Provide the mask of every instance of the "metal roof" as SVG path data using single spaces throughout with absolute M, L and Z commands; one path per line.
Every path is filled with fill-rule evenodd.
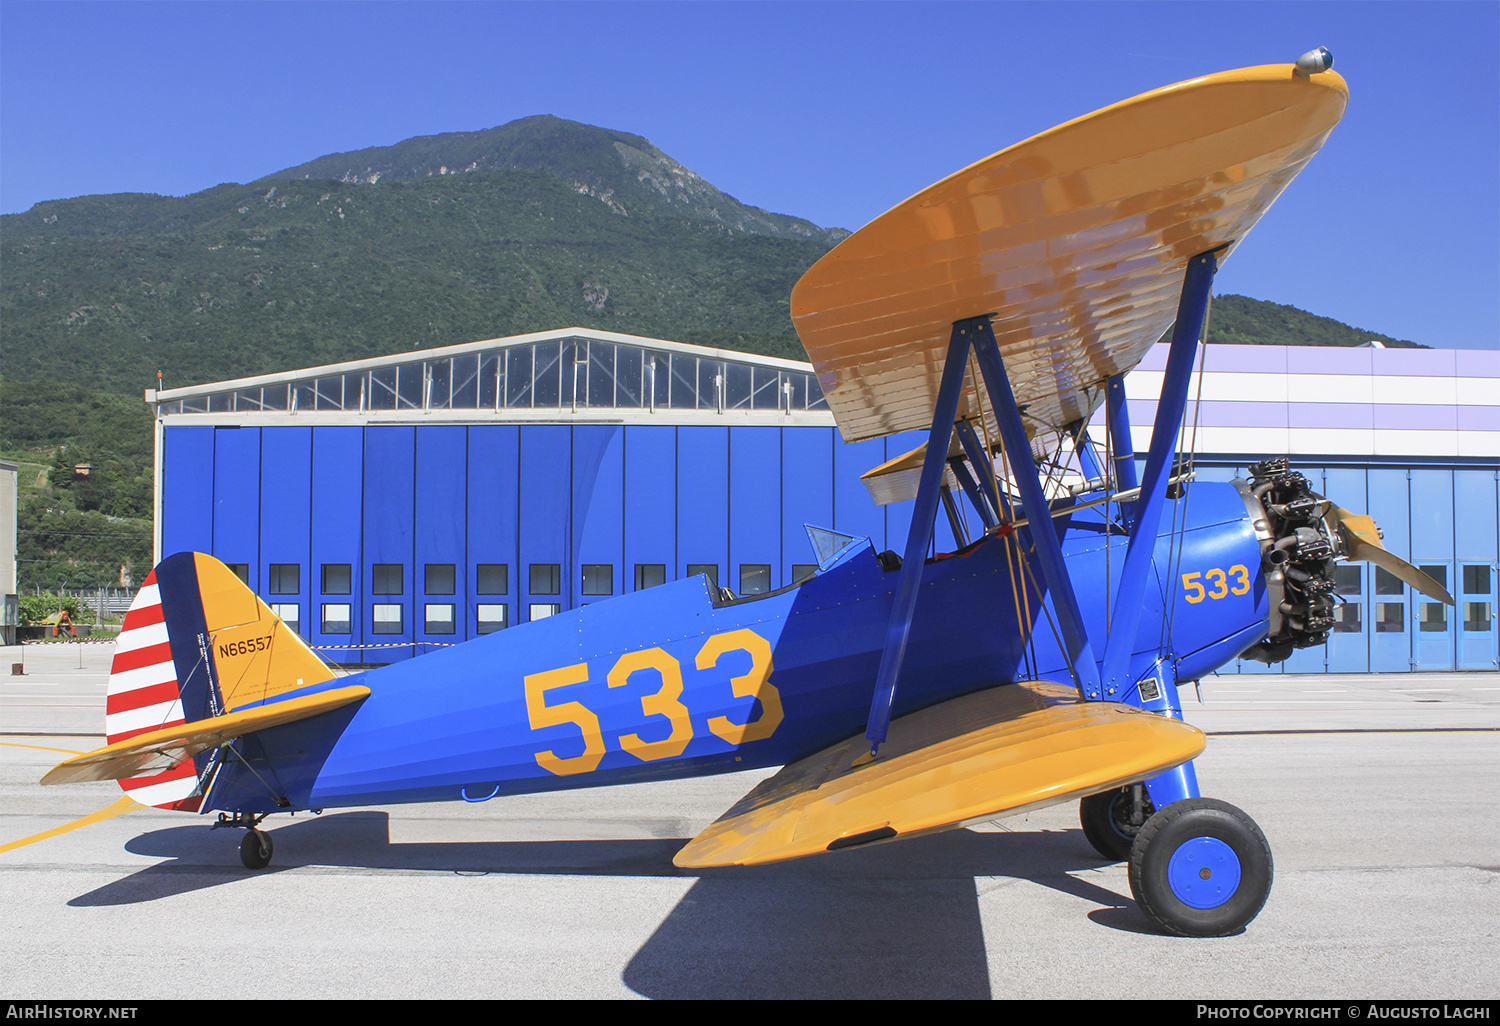
M 160 416 L 225 415 L 232 423 L 278 415 L 326 414 L 343 419 L 382 420 L 437 413 L 461 420 L 500 415 L 522 420 L 555 418 L 563 414 L 618 418 L 667 410 L 694 419 L 699 414 L 817 415 L 817 423 L 827 419 L 827 406 L 810 364 L 659 339 L 573 327 L 146 393 Z

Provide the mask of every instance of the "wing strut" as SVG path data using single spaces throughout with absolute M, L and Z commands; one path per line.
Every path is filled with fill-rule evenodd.
M 990 472 L 990 464 L 975 433 L 972 423 L 964 421 L 956 425 L 956 430 L 967 459 L 979 476 L 978 484 L 985 501 L 984 506 L 978 506 L 987 530 L 1000 523 L 1005 511 L 998 488 L 996 475 Z M 956 462 L 955 468 L 962 466 L 962 462 Z
M 1124 374 L 1116 374 L 1107 380 L 1107 421 L 1115 471 L 1115 491 L 1120 492 L 1133 490 L 1138 486 L 1137 471 L 1124 383 Z
M 1119 696 L 1134 682 L 1129 679 L 1130 663 L 1165 502 L 1167 481 L 1173 461 L 1217 261 L 1213 251 L 1194 257 L 1188 262 L 1151 438 L 1151 442 L 1140 493 L 1129 513 L 1130 533 L 1125 561 L 1116 595 L 1109 638 L 1106 643 L 1101 676 L 1107 696 Z M 1123 449 L 1130 446 L 1128 433 L 1122 438 L 1116 434 L 1116 445 Z M 1110 400 L 1116 392 L 1111 381 Z M 1123 394 L 1118 408 L 1124 410 Z
M 975 343 L 976 354 L 1003 442 L 1029 523 L 1026 529 L 1031 537 L 1037 561 L 1057 614 L 1075 683 L 1084 697 L 1097 698 L 1099 691 L 1098 667 L 1066 566 L 1056 528 L 1048 513 L 1049 508 L 1012 389 L 988 317 L 975 322 L 980 324 Z
M 928 545 L 932 536 L 945 466 L 975 325 L 982 322 L 988 330 L 987 318 L 954 322 L 923 461 L 923 467 L 878 673 L 866 733 L 872 753 L 887 736 L 895 690 L 910 632 Z
M 970 349 L 974 350 L 1027 518 L 1036 560 L 1058 616 L 1075 684 L 1083 698 L 1098 699 L 1122 694 L 1129 686 L 1130 661 L 1165 501 L 1168 471 L 1175 455 L 1179 429 L 1216 265 L 1214 250 L 1190 259 L 1184 281 L 1140 495 L 1131 505 L 1129 543 L 1102 661 L 1095 657 L 1031 450 L 988 315 L 954 322 L 925 451 L 920 481 L 865 734 L 873 753 L 887 736 L 894 696 L 915 611 L 921 575 L 931 538 Z M 1135 471 L 1123 385 L 1118 374 L 1108 381 L 1109 420 L 1116 447 L 1116 488 L 1133 481 Z M 979 466 L 971 427 L 964 423 L 958 430 L 968 458 Z M 972 498 L 989 498 L 984 481 L 973 482 L 958 478 Z M 975 502 L 983 515 L 988 502 Z
M 978 512 L 982 522 L 984 530 L 988 531 L 995 527 L 999 522 L 991 508 L 987 491 L 982 491 L 969 470 L 968 466 L 963 460 L 955 458 L 949 460 L 949 466 L 971 503 Z

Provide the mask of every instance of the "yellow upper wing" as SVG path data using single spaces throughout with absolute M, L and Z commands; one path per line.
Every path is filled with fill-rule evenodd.
M 1131 368 L 1173 322 L 1187 258 L 1241 240 L 1323 143 L 1347 105 L 1347 85 L 1334 71 L 1299 76 L 1292 65 L 1274 65 L 1214 74 L 1149 92 L 1064 124 L 993 155 L 911 197 L 840 244 L 807 272 L 792 292 L 792 316 L 846 442 L 929 426 L 953 321 L 990 313 L 1013 388 L 1034 432 L 1037 425 L 1061 426 L 1089 414 L 1102 402 L 1104 379 Z

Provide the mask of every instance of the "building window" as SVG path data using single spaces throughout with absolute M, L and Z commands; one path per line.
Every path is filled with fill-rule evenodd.
M 1376 590 L 1376 595 L 1403 595 L 1403 585 L 1400 579 L 1393 574 L 1381 567 L 1377 567 L 1375 572 Z
M 582 594 L 586 596 L 605 596 L 613 594 L 613 564 L 584 564 L 582 570 Z
M 476 589 L 477 594 L 494 595 L 501 595 L 508 594 L 508 564 L 477 564 Z
M 321 609 L 321 633 L 332 635 L 347 635 L 351 633 L 351 605 L 344 603 L 323 603 Z
M 560 613 L 562 608 L 558 603 L 531 603 L 528 609 L 528 618 L 533 622 Z
M 429 595 L 455 595 L 456 583 L 456 566 L 452 564 L 425 564 L 425 592 Z
M 1377 633 L 1401 633 L 1404 628 L 1404 602 L 1382 602 L 1376 604 L 1376 620 L 1375 629 Z
M 1491 588 L 1491 567 L 1484 564 L 1466 564 L 1461 567 L 1462 589 L 1464 596 L 1489 596 Z M 1463 629 L 1468 632 L 1488 632 L 1490 628 L 1491 614 L 1490 601 L 1464 601 L 1464 612 Z
M 424 618 L 424 630 L 426 634 L 450 635 L 455 633 L 455 608 L 454 604 L 438 603 L 429 603 L 425 605 Z
M 495 604 L 478 604 L 476 618 L 476 633 L 482 635 L 499 631 L 505 629 L 507 625 L 507 605 L 502 603 Z
M 639 591 L 644 589 L 661 585 L 665 583 L 665 564 L 635 564 L 635 590 Z
M 1490 579 L 1491 567 L 1481 564 L 1467 564 L 1462 567 L 1463 593 L 1471 595 L 1488 595 L 1490 591 Z
M 1440 603 L 1424 602 L 1420 604 L 1418 627 L 1419 632 L 1444 632 L 1448 629 L 1447 606 Z M 1446 589 L 1447 583 L 1447 565 L 1421 565 L 1417 568 L 1438 584 Z
M 270 606 L 272 613 L 283 621 L 292 631 L 300 633 L 300 606 L 296 603 L 287 603 L 285 604 L 274 604 Z
M 373 605 L 372 633 L 379 635 L 401 634 L 403 630 L 403 606 L 399 603 L 383 603 Z
M 1464 605 L 1464 630 L 1470 632 L 1489 632 L 1491 619 L 1490 603 L 1486 601 L 1482 602 L 1466 601 Z
M 1447 607 L 1443 603 L 1420 603 L 1419 632 L 1443 632 L 1447 630 Z
M 269 571 L 268 593 L 272 595 L 295 595 L 300 593 L 300 564 L 270 564 Z
M 225 564 L 243 584 L 249 585 L 249 569 L 248 564 L 243 563 Z
M 718 564 L 687 564 L 687 576 L 691 577 L 701 575 L 707 577 L 710 587 L 715 589 L 719 587 L 718 574 Z
M 771 567 L 767 564 L 740 564 L 740 583 L 739 594 L 743 596 L 767 593 L 771 590 Z
M 560 594 L 560 564 L 534 564 L 530 564 L 530 593 L 534 595 L 555 595 Z
M 800 583 L 814 576 L 818 569 L 818 564 L 792 564 L 792 579 L 794 584 Z
M 371 594 L 398 595 L 404 592 L 404 568 L 402 564 L 373 564 L 372 569 L 372 581 Z
M 1333 631 L 1337 633 L 1357 633 L 1361 631 L 1360 612 L 1359 603 L 1347 602 L 1333 606 Z
M 351 594 L 352 584 L 352 568 L 350 564 L 322 564 L 322 593 L 326 595 L 346 595 Z
M 1362 573 L 1363 567 L 1359 565 L 1338 564 L 1335 569 L 1336 579 L 1335 594 L 1343 596 L 1356 596 L 1361 593 L 1362 585 Z

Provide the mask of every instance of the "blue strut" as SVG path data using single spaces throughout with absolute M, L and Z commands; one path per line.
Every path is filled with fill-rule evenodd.
M 954 322 L 926 450 L 901 569 L 873 695 L 866 735 L 874 750 L 887 736 L 896 684 L 905 655 L 927 551 L 932 535 L 940 492 L 975 321 Z
M 1101 676 L 1106 698 L 1118 699 L 1131 687 L 1130 664 L 1166 498 L 1167 479 L 1172 464 L 1216 264 L 1213 252 L 1191 258 L 1185 277 L 1139 498 L 1132 505 L 1131 530 L 1111 621 L 1111 631 L 1105 647 Z
M 1106 698 L 1119 700 L 1138 688 L 1138 705 L 1181 720 L 1182 714 L 1170 651 L 1140 680 L 1132 679 L 1130 664 L 1166 499 L 1165 495 L 1216 267 L 1216 256 L 1210 251 L 1189 260 L 1175 322 L 1140 495 L 1125 511 L 1130 520 L 1130 534 L 1104 655 L 1101 676 Z M 1144 783 L 1157 809 L 1200 794 L 1193 764 L 1189 762 Z M 1125 452 L 1130 446 L 1123 392 L 1115 400 L 1115 381 L 1110 381 L 1111 423 L 1122 425 L 1124 434 L 1115 431 L 1115 445 Z M 1135 462 L 1129 457 L 1131 473 Z
M 1029 524 L 1027 530 L 1034 546 L 1036 559 L 1057 614 L 1075 683 L 1084 698 L 1098 698 L 1100 690 L 1099 671 L 1062 553 L 1061 546 L 1014 396 L 988 319 L 981 319 L 975 342 L 975 351 Z

